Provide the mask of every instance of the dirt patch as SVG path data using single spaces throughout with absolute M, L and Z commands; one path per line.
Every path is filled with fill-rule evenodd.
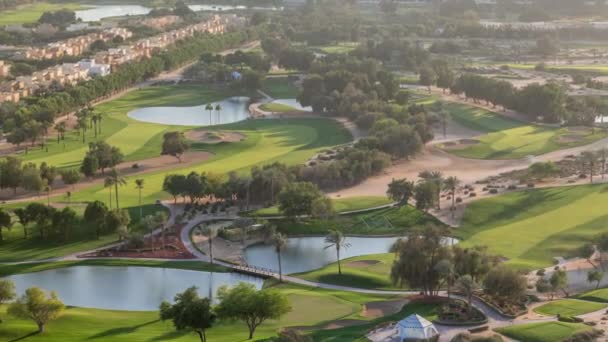
M 355 261 L 347 263 L 348 268 L 349 267 L 358 268 L 365 268 L 369 266 L 375 265 L 380 263 L 380 261 L 376 260 L 358 260 L 360 261 Z
M 575 134 L 568 134 L 566 135 L 561 136 L 558 138 L 558 142 L 561 143 L 565 144 L 578 142 L 582 140 L 584 137 L 583 135 Z
M 398 300 L 379 301 L 373 302 L 369 302 L 365 304 L 362 312 L 362 316 L 372 318 L 382 317 L 398 313 L 402 310 L 403 306 L 410 302 L 408 299 L 396 299 Z
M 448 150 L 450 150 L 463 149 L 480 143 L 479 140 L 473 139 L 461 139 L 457 141 L 455 141 L 443 143 L 443 147 Z
M 216 144 L 224 142 L 238 142 L 244 140 L 246 135 L 236 132 L 214 131 L 194 130 L 186 133 L 185 136 L 190 140 L 207 144 Z
M 330 330 L 337 329 L 354 326 L 360 325 L 368 323 L 369 322 L 359 320 L 346 319 L 342 320 L 338 320 L 331 322 L 321 328 L 324 330 Z

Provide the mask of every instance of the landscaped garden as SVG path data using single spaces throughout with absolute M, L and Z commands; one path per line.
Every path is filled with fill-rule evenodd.
M 598 130 L 593 132 L 591 128 L 574 127 L 570 128 L 556 128 L 523 123 L 484 109 L 460 104 L 448 104 L 446 108 L 455 122 L 466 127 L 486 134 L 480 136 L 473 139 L 469 139 L 442 145 L 444 150 L 461 157 L 479 159 L 515 159 L 533 155 L 539 155 L 565 148 L 586 145 L 607 136 L 605 132 Z
M 607 305 L 599 303 L 573 299 L 562 299 L 560 300 L 552 301 L 534 309 L 535 312 L 543 315 L 552 316 L 560 315 L 561 316 L 576 316 L 600 310 L 607 307 Z
M 578 186 L 551 188 L 511 192 L 495 197 L 472 202 L 467 208 L 460 228 L 454 231 L 457 237 L 462 238 L 462 246 L 487 245 L 490 252 L 505 257 L 508 265 L 521 269 L 536 269 L 551 265 L 555 256 L 572 257 L 578 248 L 598 234 L 607 232 L 606 222 L 607 218 L 603 205 L 608 199 L 607 185 L 585 185 Z

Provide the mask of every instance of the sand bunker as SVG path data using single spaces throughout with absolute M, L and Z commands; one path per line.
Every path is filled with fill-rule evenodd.
M 347 264 L 348 267 L 359 268 L 365 268 L 369 266 L 375 265 L 380 263 L 380 261 L 376 260 L 361 260 L 357 261 L 353 261 L 348 263 Z
M 193 141 L 200 142 L 208 144 L 217 144 L 223 142 L 237 142 L 242 141 L 245 137 L 245 135 L 236 132 L 214 131 L 196 130 L 186 132 L 185 137 Z
M 410 301 L 407 299 L 399 299 L 395 300 L 381 301 L 373 302 L 369 302 L 365 304 L 362 312 L 362 316 L 370 318 L 384 317 L 390 315 L 395 314 L 401 311 L 404 305 L 405 305 Z

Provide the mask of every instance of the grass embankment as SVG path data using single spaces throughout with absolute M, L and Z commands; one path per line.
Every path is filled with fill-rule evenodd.
M 484 245 L 489 247 L 490 252 L 504 256 L 508 265 L 521 269 L 536 269 L 551 265 L 554 257 L 559 256 L 570 257 L 575 255 L 575 250 L 598 234 L 608 232 L 607 222 L 608 218 L 604 204 L 608 199 L 608 185 L 588 185 L 530 190 L 513 192 L 490 198 L 472 202 L 467 208 L 460 228 L 455 231 L 456 236 L 462 239 L 461 245 L 465 246 Z
M 584 293 L 577 296 L 578 299 L 589 301 L 604 303 L 608 303 L 608 288 L 603 288 Z
M 266 112 L 279 113 L 285 113 L 298 111 L 296 109 L 288 105 L 277 103 L 267 103 L 260 106 L 260 109 Z
M 496 331 L 509 337 L 519 341 L 534 342 L 548 342 L 561 341 L 569 337 L 578 332 L 591 330 L 591 327 L 581 324 L 558 322 L 545 322 L 543 323 L 539 323 L 516 325 L 504 328 L 496 329 Z
M 594 134 L 591 129 L 577 128 L 557 128 L 528 124 L 505 117 L 497 113 L 480 108 L 459 104 L 450 104 L 446 106 L 454 121 L 471 129 L 488 133 L 477 138 L 477 143 L 456 147 L 442 146 L 447 152 L 463 157 L 478 159 L 517 159 L 532 155 L 539 155 L 566 148 L 584 145 L 588 144 L 608 136 L 604 131 L 596 130 Z
M 442 225 L 442 223 L 432 216 L 410 206 L 405 206 L 400 208 L 394 207 L 382 209 L 361 213 L 342 215 L 330 220 L 308 219 L 294 222 L 287 219 L 275 220 L 271 221 L 278 226 L 276 227 L 282 232 L 293 235 L 322 235 L 327 234 L 330 229 L 338 229 L 347 234 L 374 235 L 401 235 L 409 231 L 417 229 L 422 229 L 430 224 L 437 225 Z
M 0 269 L 0 277 L 16 274 L 36 272 L 53 269 L 78 266 L 113 266 L 120 267 L 128 266 L 151 267 L 177 269 L 200 271 L 217 272 L 230 272 L 228 268 L 221 266 L 198 261 L 173 261 L 126 259 L 111 259 L 77 260 L 54 262 L 27 263 L 21 264 L 3 265 Z
M 63 168 L 78 167 L 87 151 L 89 142 L 98 141 L 104 141 L 121 149 L 126 161 L 134 161 L 159 156 L 162 143 L 162 136 L 166 131 L 175 130 L 184 131 L 191 128 L 180 126 L 169 126 L 143 122 L 132 119 L 127 116 L 128 112 L 138 108 L 160 106 L 194 106 L 221 100 L 237 94 L 223 88 L 212 88 L 196 85 L 181 85 L 177 86 L 159 86 L 149 87 L 130 92 L 120 98 L 95 106 L 96 112 L 104 114 L 101 123 L 101 134 L 96 137 L 92 129 L 86 132 L 84 144 L 81 137 L 75 129 L 65 134 L 65 140 L 57 143 L 56 137 L 49 137 L 48 153 L 38 148 L 21 157 L 26 161 L 39 164 L 45 161 L 56 167 Z
M 386 197 L 376 196 L 361 196 L 357 197 L 344 198 L 336 199 L 331 199 L 336 213 L 341 213 L 351 211 L 361 210 L 386 205 L 392 203 L 392 201 Z M 274 206 L 257 210 L 252 213 L 253 216 L 276 216 L 281 215 L 277 206 Z
M 0 308 L 0 315 L 5 320 L 0 326 L 0 339 L 9 341 L 16 339 L 27 341 L 83 341 L 87 340 L 114 341 L 198 341 L 198 335 L 187 331 L 176 332 L 171 322 L 160 322 L 157 312 L 114 311 L 78 308 L 68 308 L 63 316 L 49 324 L 45 333 L 37 335 L 32 333 L 37 330 L 33 322 L 16 319 L 5 314 L 6 306 Z M 378 296 L 310 288 L 291 285 L 278 285 L 278 289 L 287 295 L 293 308 L 292 312 L 278 320 L 269 321 L 261 325 L 256 332 L 254 340 L 262 340 L 276 335 L 279 328 L 291 326 L 311 326 L 322 325 L 337 319 L 349 319 L 366 320 L 360 314 L 363 304 L 370 301 L 390 299 L 392 297 Z M 210 341 L 226 342 L 247 341 L 247 330 L 245 324 L 238 322 L 221 322 L 206 332 Z M 420 306 L 408 309 L 412 312 Z
M 265 79 L 262 89 L 263 92 L 276 99 L 286 99 L 295 98 L 299 95 L 300 89 L 291 82 L 287 76 L 280 77 L 270 77 Z
M 319 269 L 303 273 L 295 274 L 293 276 L 311 281 L 353 287 L 371 289 L 400 290 L 392 284 L 389 277 L 392 263 L 395 257 L 393 253 L 385 253 L 383 254 L 367 255 L 345 259 L 341 261 L 342 275 L 338 274 L 338 266 L 336 262 Z
M 551 316 L 561 315 L 562 316 L 576 316 L 604 309 L 608 305 L 588 301 L 572 299 L 562 299 L 560 300 L 552 301 L 534 309 L 534 312 L 544 315 Z
M 87 8 L 87 6 L 82 4 L 65 2 L 67 3 L 57 3 L 37 2 L 37 3 L 22 5 L 15 9 L 0 11 L 0 26 L 32 23 L 37 22 L 43 13 L 49 11 L 56 11 L 61 9 L 78 10 Z

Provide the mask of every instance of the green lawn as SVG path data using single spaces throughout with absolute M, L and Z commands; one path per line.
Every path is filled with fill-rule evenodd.
M 608 135 L 598 129 L 594 134 L 590 131 L 583 132 L 565 128 L 556 128 L 527 124 L 504 117 L 499 114 L 480 108 L 459 104 L 448 104 L 447 108 L 453 120 L 464 126 L 478 131 L 488 133 L 477 138 L 478 143 L 460 148 L 443 147 L 446 151 L 462 157 L 478 159 L 514 159 L 521 158 L 531 155 L 539 155 L 561 149 L 589 144 Z M 576 139 L 567 139 L 574 136 Z
M 30 23 L 37 22 L 43 13 L 47 11 L 56 11 L 62 9 L 76 10 L 85 8 L 87 7 L 77 3 L 52 3 L 40 2 L 37 3 L 20 6 L 16 9 L 0 11 L 0 26 L 9 25 Z
M 300 89 L 288 81 L 288 77 L 270 77 L 265 80 L 262 89 L 267 94 L 276 99 L 286 99 L 295 98 L 299 95 Z
M 392 203 L 392 201 L 385 197 L 375 196 L 361 196 L 357 197 L 353 197 L 336 199 L 332 199 L 334 210 L 338 213 L 366 209 L 380 206 Z M 275 216 L 280 214 L 277 206 L 260 209 L 251 214 L 255 216 Z
M 102 341 L 198 341 L 198 336 L 190 332 L 176 332 L 171 322 L 160 322 L 157 312 L 116 311 L 76 308 L 68 308 L 62 317 L 48 325 L 46 332 L 40 335 L 32 334 L 36 329 L 32 322 L 16 319 L 6 315 L 5 306 L 0 308 L 0 316 L 5 320 L 0 326 L 0 340 L 47 341 L 52 342 L 97 340 Z M 289 285 L 279 285 L 279 290 L 287 295 L 293 308 L 292 312 L 278 320 L 271 320 L 261 325 L 256 332 L 254 340 L 259 341 L 276 335 L 278 328 L 289 326 L 312 326 L 343 318 L 365 320 L 359 315 L 363 303 L 391 298 L 386 297 L 318 289 Z M 246 325 L 239 322 L 220 322 L 207 332 L 208 340 L 222 342 L 247 341 Z
M 487 245 L 491 252 L 501 255 L 508 259 L 507 264 L 520 269 L 535 269 L 551 265 L 555 256 L 573 257 L 576 249 L 588 241 L 592 240 L 595 235 L 608 232 L 608 216 L 604 205 L 608 200 L 608 185 L 587 185 L 529 190 L 513 192 L 494 197 L 472 202 L 467 208 L 460 228 L 454 230 L 456 236 L 462 239 L 462 246 Z
M 292 112 L 296 111 L 296 109 L 288 105 L 277 103 L 267 103 L 260 106 L 260 109 L 267 112 L 280 113 Z
M 310 219 L 294 222 L 291 220 L 272 220 L 280 231 L 292 235 L 324 235 L 331 229 L 338 229 L 347 234 L 376 235 L 401 235 L 409 231 L 423 228 L 429 225 L 442 225 L 440 221 L 430 215 L 409 206 L 399 208 L 395 207 L 382 209 L 361 213 L 345 215 L 341 215 L 333 219 L 327 220 Z
M 311 47 L 312 49 L 323 53 L 330 54 L 345 54 L 350 52 L 356 49 L 360 44 L 356 42 L 339 42 L 333 45 L 321 46 L 315 46 Z
M 574 299 L 563 299 L 550 302 L 534 309 L 535 312 L 543 315 L 552 316 L 558 315 L 567 316 L 576 316 L 600 310 L 608 306 L 604 304 Z
M 509 337 L 519 341 L 530 342 L 548 342 L 561 341 L 569 337 L 578 332 L 589 330 L 592 328 L 588 326 L 581 324 L 558 322 L 546 322 L 542 323 L 539 323 L 516 325 L 504 328 L 496 329 L 496 331 Z
M 577 298 L 584 300 L 603 303 L 608 303 L 608 288 L 601 288 L 603 289 L 599 289 L 584 293 L 577 296 Z
M 374 289 L 384 289 L 393 290 L 398 288 L 393 285 L 390 280 L 390 271 L 395 255 L 391 253 L 383 253 L 385 254 L 368 255 L 341 260 L 342 270 L 342 275 L 338 274 L 338 268 L 337 263 L 330 264 L 320 269 L 293 275 L 297 277 L 311 281 L 361 288 Z

